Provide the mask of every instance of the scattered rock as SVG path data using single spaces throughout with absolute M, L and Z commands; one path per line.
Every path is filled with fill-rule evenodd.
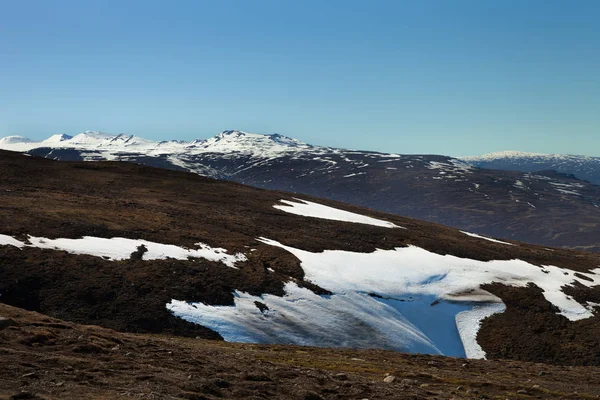
M 148 251 L 147 247 L 143 244 L 139 245 L 141 246 L 138 246 L 136 251 L 132 252 L 130 256 L 130 260 L 141 260 L 143 259 L 143 255 Z
M 348 376 L 344 373 L 339 373 L 335 375 L 334 374 L 334 378 L 338 380 L 342 380 L 343 381 L 348 379 Z
M 0 330 L 6 329 L 7 328 L 11 326 L 17 325 L 17 324 L 13 319 L 2 317 L 0 317 Z
M 261 302 L 257 301 L 254 302 L 254 303 L 257 308 L 258 308 L 260 312 L 264 314 L 265 312 L 269 310 L 269 307 L 265 304 Z
M 27 391 L 23 391 L 19 393 L 11 396 L 10 399 L 13 400 L 44 400 L 45 398 L 32 393 L 26 392 Z
M 231 385 L 231 383 L 223 379 L 219 378 L 213 380 L 213 384 L 218 387 L 221 388 L 229 388 Z
M 248 374 L 245 376 L 245 380 L 249 381 L 262 382 L 269 382 L 273 380 L 265 374 Z
M 99 354 L 106 353 L 106 350 L 99 346 L 91 343 L 87 343 L 85 344 L 77 345 L 73 347 L 73 352 L 77 353 L 90 354 Z
M 189 392 L 184 392 L 180 394 L 179 397 L 189 400 L 210 400 L 210 398 L 203 395 L 199 393 Z
M 386 383 L 391 383 L 395 381 L 396 379 L 396 377 L 392 375 L 389 375 L 387 376 L 382 380 Z
M 521 390 L 517 390 L 517 394 L 527 395 L 529 394 L 527 390 L 523 389 L 519 389 Z
M 417 385 L 418 383 L 418 381 L 417 380 L 409 379 L 403 379 L 401 382 L 402 385 L 409 386 Z
M 301 393 L 300 391 L 298 398 L 302 399 L 303 400 L 324 400 L 322 396 L 321 396 L 315 392 L 311 391 L 302 391 Z

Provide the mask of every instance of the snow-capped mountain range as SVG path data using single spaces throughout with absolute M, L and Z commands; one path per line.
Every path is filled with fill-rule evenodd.
M 304 152 L 309 151 L 315 153 L 331 151 L 333 149 L 317 146 L 313 146 L 279 134 L 264 135 L 232 130 L 223 132 L 208 139 L 195 139 L 191 141 L 151 141 L 135 135 L 119 134 L 115 135 L 94 131 L 88 131 L 72 136 L 61 134 L 56 134 L 42 141 L 36 141 L 20 136 L 9 136 L 0 139 L 0 148 L 8 150 L 21 151 L 29 151 L 40 148 L 74 149 L 87 152 L 81 156 L 93 157 L 96 152 L 109 152 L 116 158 L 133 152 L 140 153 L 150 156 L 171 155 L 212 153 L 235 154 L 264 158 L 276 157 L 285 154 Z
M 535 172 L 543 170 L 552 170 L 567 174 L 571 174 L 580 179 L 586 180 L 595 184 L 600 184 L 600 157 L 596 157 L 576 155 L 532 153 L 516 151 L 503 151 L 485 154 L 481 156 L 461 157 L 462 160 L 474 166 L 483 168 L 529 172 Z
M 112 135 L 90 130 L 74 136 L 58 135 L 36 142 L 26 138 L 13 136 L 0 139 L 0 148 L 57 160 L 76 161 L 125 161 L 157 167 L 186 171 L 214 178 L 228 180 L 263 188 L 295 192 L 341 201 L 382 211 L 440 223 L 476 233 L 546 245 L 563 246 L 600 251 L 600 187 L 568 174 L 550 171 L 547 165 L 537 164 L 536 173 L 479 168 L 473 158 L 460 159 L 437 155 L 406 155 L 341 149 L 312 145 L 278 134 L 266 135 L 230 130 L 210 138 L 188 141 L 150 141 L 134 135 Z

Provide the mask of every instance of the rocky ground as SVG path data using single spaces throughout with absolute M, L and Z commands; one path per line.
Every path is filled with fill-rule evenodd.
M 504 360 L 478 361 L 434 356 L 412 355 L 376 350 L 352 350 L 237 344 L 175 336 L 121 333 L 96 326 L 78 325 L 9 306 L 0 303 L 0 399 L 109 399 L 128 398 L 151 399 L 216 399 L 221 398 L 318 400 L 324 399 L 588 399 L 600 397 L 600 367 L 564 367 Z

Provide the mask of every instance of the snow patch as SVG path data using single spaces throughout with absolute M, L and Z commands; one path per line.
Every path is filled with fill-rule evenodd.
M 172 258 L 182 260 L 186 260 L 190 258 L 201 258 L 222 263 L 232 268 L 236 268 L 234 263 L 248 260 L 245 255 L 238 253 L 232 255 L 227 253 L 227 249 L 211 247 L 203 243 L 196 243 L 197 249 L 189 249 L 174 245 L 157 243 L 145 240 L 115 237 L 111 239 L 87 236 L 77 239 L 68 239 L 64 238 L 52 239 L 40 237 L 28 236 L 28 243 L 22 242 L 10 236 L 0 234 L 0 245 L 10 245 L 18 247 L 33 247 L 45 249 L 63 250 L 75 254 L 82 254 L 105 258 L 111 260 L 120 260 L 129 259 L 139 246 L 144 245 L 147 250 L 142 256 L 142 260 L 152 260 Z
M 279 201 L 286 205 L 274 205 L 273 207 L 279 210 L 293 214 L 309 217 L 348 222 L 365 224 L 382 227 L 391 228 L 404 228 L 393 223 L 358 214 L 311 202 L 299 199 L 293 199 L 297 201 L 281 200 Z
M 485 240 L 496 243 L 513 246 L 517 246 L 515 244 L 506 242 L 491 238 L 480 235 L 477 234 L 464 231 L 459 231 L 462 233 L 469 236 L 476 238 Z
M 235 342 L 292 344 L 310 346 L 367 348 L 376 346 L 392 350 L 436 354 L 441 354 L 431 341 L 394 309 L 363 293 L 351 292 L 341 293 L 330 296 L 320 296 L 307 289 L 298 287 L 295 283 L 286 283 L 285 288 L 286 294 L 282 297 L 267 294 L 260 296 L 254 296 L 238 291 L 234 293 L 234 306 L 210 306 L 200 303 L 190 303 L 174 300 L 166 306 L 177 316 L 191 322 L 197 323 L 218 331 L 225 340 Z M 263 313 L 255 306 L 256 300 L 270 308 Z
M 16 239 L 11 236 L 0 234 L 0 245 L 9 245 L 21 248 L 25 246 L 26 245 L 22 242 Z
M 506 310 L 506 306 L 502 303 L 492 303 L 488 304 L 482 304 L 474 306 L 471 310 L 461 312 L 457 314 L 455 318 L 460 337 L 464 347 L 465 353 L 467 358 L 482 359 L 486 359 L 486 354 L 477 341 L 477 334 L 484 319 L 494 314 L 503 312 Z

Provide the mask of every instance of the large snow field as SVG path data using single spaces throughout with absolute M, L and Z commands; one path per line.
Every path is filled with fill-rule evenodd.
M 290 284 L 286 286 L 287 295 L 282 298 L 268 295 L 257 297 L 237 292 L 234 306 L 210 306 L 199 303 L 191 304 L 175 300 L 166 306 L 176 315 L 216 330 L 227 340 L 264 343 L 288 343 L 324 346 L 374 347 L 416 352 L 437 353 L 482 358 L 485 354 L 475 340 L 482 319 L 496 312 L 503 312 L 504 306 L 499 298 L 479 288 L 483 284 L 497 282 L 512 286 L 525 287 L 530 281 L 543 289 L 545 298 L 559 308 L 559 313 L 573 321 L 593 316 L 590 310 L 562 292 L 562 286 L 578 282 L 586 286 L 599 285 L 600 278 L 596 270 L 581 275 L 591 280 L 577 278 L 574 271 L 553 266 L 539 267 L 521 260 L 493 261 L 486 262 L 433 253 L 415 246 L 363 253 L 335 250 L 314 253 L 288 246 L 266 238 L 260 238 L 260 242 L 285 249 L 299 258 L 307 280 L 333 292 L 333 296 L 320 296 Z M 264 304 L 270 309 L 263 314 L 255 304 L 255 300 Z M 408 299 L 413 302 L 401 302 Z
M 200 303 L 187 303 L 183 301 L 174 300 L 166 306 L 176 315 L 188 321 L 200 324 L 218 332 L 225 340 L 235 342 L 291 344 L 324 347 L 380 348 L 421 353 L 442 354 L 435 344 L 393 307 L 388 306 L 367 294 L 353 291 L 326 296 L 317 295 L 308 289 L 300 288 L 293 282 L 285 285 L 286 295 L 282 297 L 272 295 L 252 296 L 246 293 L 235 292 L 234 306 L 211 306 Z M 255 303 L 257 301 L 267 306 L 268 310 L 261 312 Z
M 511 286 L 524 287 L 531 282 L 541 288 L 546 299 L 558 308 L 560 314 L 573 321 L 591 317 L 594 309 L 588 304 L 581 304 L 563 292 L 562 287 L 578 283 L 589 287 L 600 284 L 600 269 L 575 275 L 575 271 L 548 265 L 541 267 L 519 260 L 490 261 L 486 262 L 433 253 L 415 246 L 362 253 L 338 250 L 331 250 L 315 253 L 292 247 L 267 238 L 258 238 L 258 242 L 286 250 L 298 258 L 308 280 L 332 292 L 331 296 L 320 296 L 291 282 L 285 285 L 285 297 L 271 295 L 253 296 L 236 290 L 234 306 L 216 306 L 173 300 L 166 306 L 177 316 L 217 331 L 228 341 L 267 343 L 284 343 L 319 346 L 381 348 L 413 352 L 482 358 L 486 355 L 475 339 L 482 319 L 505 309 L 500 299 L 479 287 L 484 284 L 496 282 Z M 24 241 L 5 235 L 0 235 L 0 245 L 62 250 L 77 254 L 85 254 L 112 260 L 128 259 L 142 244 L 147 248 L 142 260 L 203 258 L 235 268 L 235 263 L 248 260 L 242 253 L 230 254 L 224 249 L 197 243 L 195 249 L 135 239 L 86 237 L 75 239 L 52 239 L 30 236 Z M 313 217 L 319 209 L 308 202 L 299 203 L 289 202 L 294 211 L 297 204 L 310 206 L 308 210 L 301 208 L 303 215 Z

